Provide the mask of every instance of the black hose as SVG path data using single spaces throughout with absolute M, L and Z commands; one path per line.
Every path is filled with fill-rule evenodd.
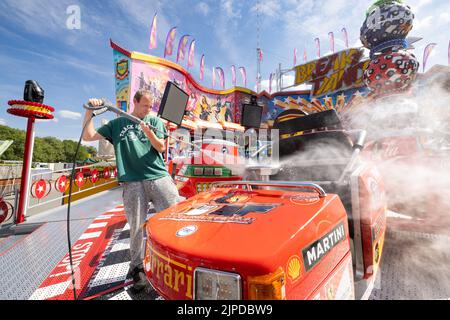
M 71 246 L 72 248 L 70 233 L 70 212 L 72 193 L 72 187 L 74 182 L 74 178 L 76 166 L 76 158 L 77 158 L 85 128 L 92 118 L 85 122 L 85 124 L 82 130 L 73 159 L 71 175 L 69 190 L 68 204 L 67 211 L 67 236 L 69 255 L 71 272 L 73 292 L 74 300 L 77 300 L 76 286 L 76 282 L 74 272 L 72 255 L 72 251 Z

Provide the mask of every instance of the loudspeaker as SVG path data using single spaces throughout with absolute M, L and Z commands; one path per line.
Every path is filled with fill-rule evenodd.
M 247 128 L 260 128 L 262 117 L 263 107 L 255 104 L 243 104 L 242 107 L 241 125 Z
M 162 98 L 158 114 L 160 117 L 179 126 L 183 119 L 188 101 L 189 95 L 176 85 L 172 82 L 168 81 Z

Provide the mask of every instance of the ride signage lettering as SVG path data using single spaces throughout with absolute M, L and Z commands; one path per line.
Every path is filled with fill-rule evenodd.
M 368 65 L 371 60 L 366 60 L 360 61 L 363 57 L 363 50 L 354 48 L 345 50 L 296 67 L 295 86 L 307 82 L 312 84 L 312 96 L 319 96 L 330 93 L 343 90 L 354 87 L 358 87 L 363 85 L 363 74 Z

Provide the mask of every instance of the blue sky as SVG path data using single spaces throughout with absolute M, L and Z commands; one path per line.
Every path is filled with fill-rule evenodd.
M 193 69 L 194 78 L 198 79 L 198 66 L 201 54 L 206 54 L 206 64 L 204 85 L 211 86 L 211 69 L 215 66 L 221 66 L 226 74 L 226 88 L 231 86 L 230 65 L 245 66 L 247 70 L 249 87 L 254 89 L 256 73 L 256 33 L 257 19 L 256 0 L 248 1 L 226 0 L 209 1 L 103 0 L 84 1 L 70 0 L 2 0 L 0 4 L 0 91 L 0 123 L 25 130 L 27 120 L 6 114 L 8 100 L 22 98 L 25 80 L 36 79 L 45 90 L 45 103 L 56 107 L 55 120 L 36 123 L 36 136 L 55 136 L 62 139 L 78 139 L 81 130 L 82 104 L 90 97 L 105 97 L 114 101 L 114 83 L 112 50 L 109 45 L 109 38 L 130 50 L 163 56 L 164 42 L 170 27 L 178 26 L 176 46 L 181 35 L 189 34 L 196 39 L 196 63 Z M 302 61 L 303 49 L 307 49 L 309 60 L 315 57 L 314 38 L 320 37 L 322 55 L 329 53 L 328 31 L 334 31 L 337 51 L 345 47 L 341 34 L 342 26 L 347 28 L 350 45 L 359 46 L 359 30 L 364 20 L 365 10 L 374 2 L 366 0 L 260 0 L 260 45 L 264 53 L 262 67 L 263 87 L 267 87 L 269 74 L 281 63 L 283 68 L 292 67 L 294 47 L 299 51 L 297 61 Z M 417 36 L 425 38 L 416 44 L 415 53 L 421 64 L 423 49 L 430 41 L 438 44 L 427 63 L 427 69 L 436 64 L 447 64 L 447 50 L 450 37 L 450 2 L 446 0 L 405 0 L 415 14 L 414 27 L 408 36 Z M 70 5 L 79 5 L 81 18 L 81 30 L 68 29 L 66 23 L 69 16 L 66 12 Z M 158 47 L 150 51 L 148 47 L 149 28 L 154 12 L 158 12 Z

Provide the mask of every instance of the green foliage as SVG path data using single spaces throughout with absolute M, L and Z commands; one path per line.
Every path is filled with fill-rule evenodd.
M 77 142 L 70 140 L 64 140 L 62 141 L 54 137 L 43 137 L 45 138 L 36 137 L 35 140 L 33 154 L 33 162 L 47 162 L 51 163 L 64 162 L 72 162 L 77 146 Z M 26 134 L 25 131 L 11 128 L 7 126 L 0 125 L 0 140 L 13 140 L 14 142 L 0 158 L 0 160 L 23 160 L 24 147 Z M 94 147 L 81 145 L 76 161 L 84 161 L 89 158 L 97 156 L 97 152 Z

